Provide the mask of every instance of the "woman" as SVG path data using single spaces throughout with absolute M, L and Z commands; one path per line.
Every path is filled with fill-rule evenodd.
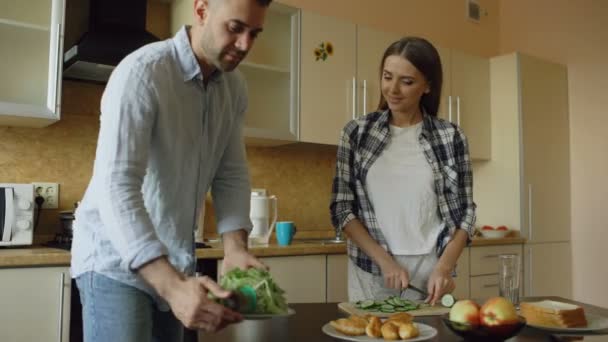
M 454 124 L 437 118 L 442 85 L 442 68 L 437 50 L 424 38 L 406 37 L 390 45 L 384 53 L 380 66 L 381 88 L 381 100 L 377 111 L 351 121 L 343 129 L 337 156 L 336 174 L 333 183 L 331 210 L 332 222 L 337 230 L 343 230 L 348 237 L 349 271 L 349 299 L 353 301 L 373 298 L 383 299 L 392 294 L 410 299 L 424 299 L 432 304 L 455 289 L 452 274 L 460 254 L 472 236 L 476 208 L 472 196 L 472 174 L 467 142 L 462 130 Z M 406 287 L 410 284 L 428 291 L 428 298 Z

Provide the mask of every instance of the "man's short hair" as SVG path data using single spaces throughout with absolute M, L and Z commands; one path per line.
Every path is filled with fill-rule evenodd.
M 258 4 L 264 7 L 268 7 L 272 1 L 273 0 L 257 0 Z
M 273 0 L 256 0 L 256 1 L 260 6 L 264 7 L 268 7 L 272 1 Z M 215 3 L 223 1 L 224 0 L 209 0 L 209 3 Z

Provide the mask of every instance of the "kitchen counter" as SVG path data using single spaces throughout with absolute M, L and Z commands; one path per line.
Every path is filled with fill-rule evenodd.
M 31 267 L 54 266 L 68 266 L 70 263 L 70 254 L 68 251 L 47 247 L 33 246 L 22 248 L 4 248 L 0 249 L 0 267 Z M 312 242 L 301 242 L 295 239 L 293 244 L 288 246 L 279 246 L 273 243 L 268 246 L 262 247 L 251 247 L 252 253 L 259 257 L 288 256 L 329 254 L 342 254 L 346 253 L 346 244 L 327 244 Z M 524 238 L 515 237 L 515 238 L 488 239 L 482 238 L 474 238 L 471 246 L 503 245 L 508 244 L 522 244 L 526 242 Z M 219 243 L 212 243 L 210 248 L 200 248 L 196 250 L 196 255 L 198 259 L 219 259 L 223 257 L 223 249 Z

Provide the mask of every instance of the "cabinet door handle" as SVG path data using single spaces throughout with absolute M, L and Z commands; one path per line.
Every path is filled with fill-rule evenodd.
M 486 255 L 482 257 L 484 258 L 498 258 L 499 255 L 497 254 L 493 254 L 491 255 Z
M 448 96 L 448 119 L 451 123 L 452 122 L 452 95 Z
M 357 78 L 353 77 L 352 82 L 352 119 L 356 119 L 356 79 Z
M 457 107 L 456 105 L 457 110 L 456 111 L 457 121 L 457 125 L 460 126 L 460 97 L 458 96 L 456 97 L 456 101 Z
M 491 288 L 498 287 L 498 284 L 485 284 L 484 283 L 483 288 Z
M 533 241 L 533 228 L 532 223 L 533 223 L 532 219 L 533 203 L 532 205 L 533 195 L 533 191 L 532 184 L 529 184 L 528 189 L 528 231 L 529 239 Z
M 58 340 L 60 342 L 62 342 L 63 338 L 63 325 L 64 297 L 64 293 L 65 273 L 61 272 L 60 276 L 59 297 L 60 304 L 59 307 L 59 319 Z
M 367 81 L 365 80 L 363 80 L 363 102 L 362 115 L 366 115 L 367 113 Z

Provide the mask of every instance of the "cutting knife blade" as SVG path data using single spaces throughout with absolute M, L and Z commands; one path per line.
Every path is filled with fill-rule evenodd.
M 407 288 L 411 289 L 423 295 L 425 299 L 428 298 L 428 293 L 425 291 L 417 287 L 410 284 L 409 283 Z M 402 295 L 405 290 L 406 289 L 404 289 L 402 289 L 401 292 Z

